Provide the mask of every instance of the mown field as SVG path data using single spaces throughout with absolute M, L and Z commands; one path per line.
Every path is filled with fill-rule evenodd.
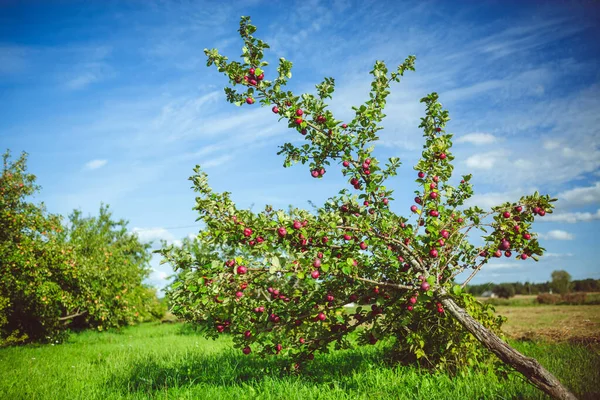
M 0 399 L 269 399 L 531 399 L 544 397 L 515 374 L 504 381 L 490 371 L 469 372 L 454 376 L 434 374 L 413 367 L 388 365 L 385 361 L 385 343 L 318 356 L 300 375 L 287 375 L 276 360 L 265 360 L 244 356 L 232 348 L 230 339 L 226 337 L 217 341 L 203 339 L 180 324 L 164 324 L 154 323 L 124 329 L 119 332 L 85 332 L 73 335 L 66 343 L 58 345 L 28 346 L 0 349 Z M 600 399 L 600 345 L 592 341 L 575 343 L 562 336 L 558 340 L 514 341 L 514 345 L 521 351 L 536 358 L 557 376 L 582 399 Z M 542 332 L 552 326 L 566 314 L 580 315 L 596 324 L 589 330 L 597 336 L 600 319 L 600 306 L 583 306 L 497 307 L 508 317 L 507 332 L 527 327 L 532 331 Z M 528 314 L 535 309 L 544 310 L 539 314 Z

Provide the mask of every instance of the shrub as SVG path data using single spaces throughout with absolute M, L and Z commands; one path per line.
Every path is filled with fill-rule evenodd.
M 578 292 L 576 293 L 569 293 L 561 295 L 561 304 L 578 305 L 585 304 L 586 302 L 587 294 L 585 293 Z
M 561 300 L 561 296 L 557 294 L 544 293 L 537 295 L 536 301 L 540 304 L 556 304 L 560 302 Z

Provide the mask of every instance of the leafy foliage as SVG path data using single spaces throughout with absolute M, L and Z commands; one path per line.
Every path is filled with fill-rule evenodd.
M 288 354 L 300 364 L 313 358 L 315 352 L 349 347 L 348 334 L 358 332 L 360 344 L 373 344 L 387 336 L 397 337 L 402 358 L 425 365 L 458 367 L 479 361 L 487 355 L 451 316 L 447 315 L 440 301 L 450 297 L 491 330 L 499 333 L 501 319 L 495 317 L 490 307 L 478 303 L 453 281 L 458 274 L 471 268 L 475 274 L 493 257 L 535 258 L 544 253 L 530 227 L 535 217 L 551 212 L 554 199 L 537 193 L 522 197 L 518 203 L 505 203 L 486 212 L 478 207 L 464 208 L 464 202 L 474 193 L 467 174 L 456 187 L 452 185 L 452 135 L 444 131 L 449 118 L 435 92 L 424 97 L 425 115 L 420 121 L 425 141 L 421 158 L 414 169 L 418 172 L 416 196 L 411 217 L 400 216 L 390 210 L 394 191 L 384 185 L 401 164 L 399 158 L 390 158 L 385 164 L 372 155 L 392 82 L 399 82 L 406 72 L 414 70 L 415 56 L 410 56 L 392 73 L 382 61 L 374 63 L 369 100 L 354 109 L 355 117 L 347 123 L 336 119 L 324 101 L 334 93 L 335 81 L 329 77 L 316 87 L 318 93 L 297 95 L 283 89 L 291 75 L 291 62 L 281 58 L 274 81 L 266 80 L 268 64 L 261 58 L 268 45 L 251 35 L 257 30 L 246 16 L 241 18 L 240 33 L 244 43 L 242 62 L 230 61 L 215 49 L 205 51 L 209 63 L 227 76 L 231 86 L 224 89 L 228 101 L 239 106 L 250 106 L 258 100 L 305 139 L 305 144 L 284 143 L 281 147 L 285 168 L 296 163 L 308 164 L 311 177 L 323 180 L 328 164 L 340 162 L 353 192 L 345 188 L 312 213 L 301 209 L 275 210 L 268 206 L 260 213 L 237 209 L 227 192 L 218 194 L 209 187 L 207 175 L 197 165 L 190 179 L 197 194 L 195 209 L 205 226 L 196 239 L 179 248 L 170 245 L 162 249 L 163 261 L 171 263 L 179 274 L 170 291 L 174 314 L 201 323 L 207 337 L 215 337 L 227 331 L 235 335 L 234 343 L 246 354 Z M 480 230 L 485 244 L 476 248 L 466 238 Z M 366 304 L 355 309 L 345 306 L 349 303 Z
M 47 213 L 43 204 L 37 205 L 28 201 L 28 197 L 39 190 L 33 174 L 26 173 L 26 154 L 22 154 L 16 161 L 10 161 L 10 153 L 6 152 L 3 157 L 4 165 L 0 185 L 0 345 L 32 341 L 59 340 L 67 327 L 93 327 L 100 330 L 112 326 L 119 326 L 149 319 L 158 312 L 156 294 L 153 289 L 143 286 L 142 281 L 147 275 L 150 256 L 147 245 L 140 243 L 136 237 L 127 233 L 125 221 L 113 221 L 107 206 L 102 206 L 98 217 L 83 218 L 78 210 L 69 217 L 69 224 L 63 226 L 61 217 Z
M 551 277 L 551 281 L 550 285 L 553 291 L 560 294 L 565 294 L 571 291 L 573 285 L 571 281 L 571 275 L 567 271 L 561 270 L 557 270 L 552 272 Z

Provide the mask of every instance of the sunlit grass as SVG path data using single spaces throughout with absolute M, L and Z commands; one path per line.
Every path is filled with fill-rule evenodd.
M 454 377 L 406 366 L 391 366 L 385 363 L 385 344 L 320 355 L 299 375 L 286 373 L 278 361 L 245 356 L 238 350 L 233 349 L 229 338 L 225 337 L 216 341 L 206 340 L 177 324 L 147 324 L 114 332 L 84 332 L 72 336 L 67 343 L 58 345 L 30 346 L 0 349 L 0 398 L 7 399 L 224 399 L 420 399 L 540 398 L 539 393 L 515 375 L 504 381 L 490 371 L 468 372 Z M 516 346 L 527 354 L 537 358 L 582 398 L 597 398 L 600 394 L 600 357 L 598 348 L 561 344 L 539 344 L 523 342 Z

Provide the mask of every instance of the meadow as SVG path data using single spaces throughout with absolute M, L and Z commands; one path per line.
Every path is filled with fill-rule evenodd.
M 386 362 L 386 343 L 320 355 L 299 374 L 293 375 L 282 371 L 282 360 L 248 357 L 233 349 L 230 338 L 225 337 L 216 341 L 204 339 L 184 324 L 149 323 L 116 331 L 102 332 L 87 331 L 74 334 L 63 344 L 47 345 L 31 345 L 0 349 L 0 398 L 9 400 L 26 399 L 306 399 L 529 399 L 544 398 L 541 393 L 514 374 L 503 380 L 490 370 L 471 370 L 453 376 L 443 373 L 433 373 L 410 366 L 392 365 Z M 600 399 L 600 345 L 594 340 L 574 342 L 563 336 L 560 340 L 540 336 L 532 340 L 511 340 L 515 347 L 524 353 L 536 358 L 582 399 Z M 595 335 L 599 336 L 600 305 L 581 306 L 499 307 L 501 312 L 510 316 L 505 328 L 509 334 L 524 327 L 527 320 L 531 331 L 541 332 L 564 318 L 555 308 L 566 307 L 565 311 L 582 313 L 595 323 Z M 540 309 L 537 318 L 530 310 Z

